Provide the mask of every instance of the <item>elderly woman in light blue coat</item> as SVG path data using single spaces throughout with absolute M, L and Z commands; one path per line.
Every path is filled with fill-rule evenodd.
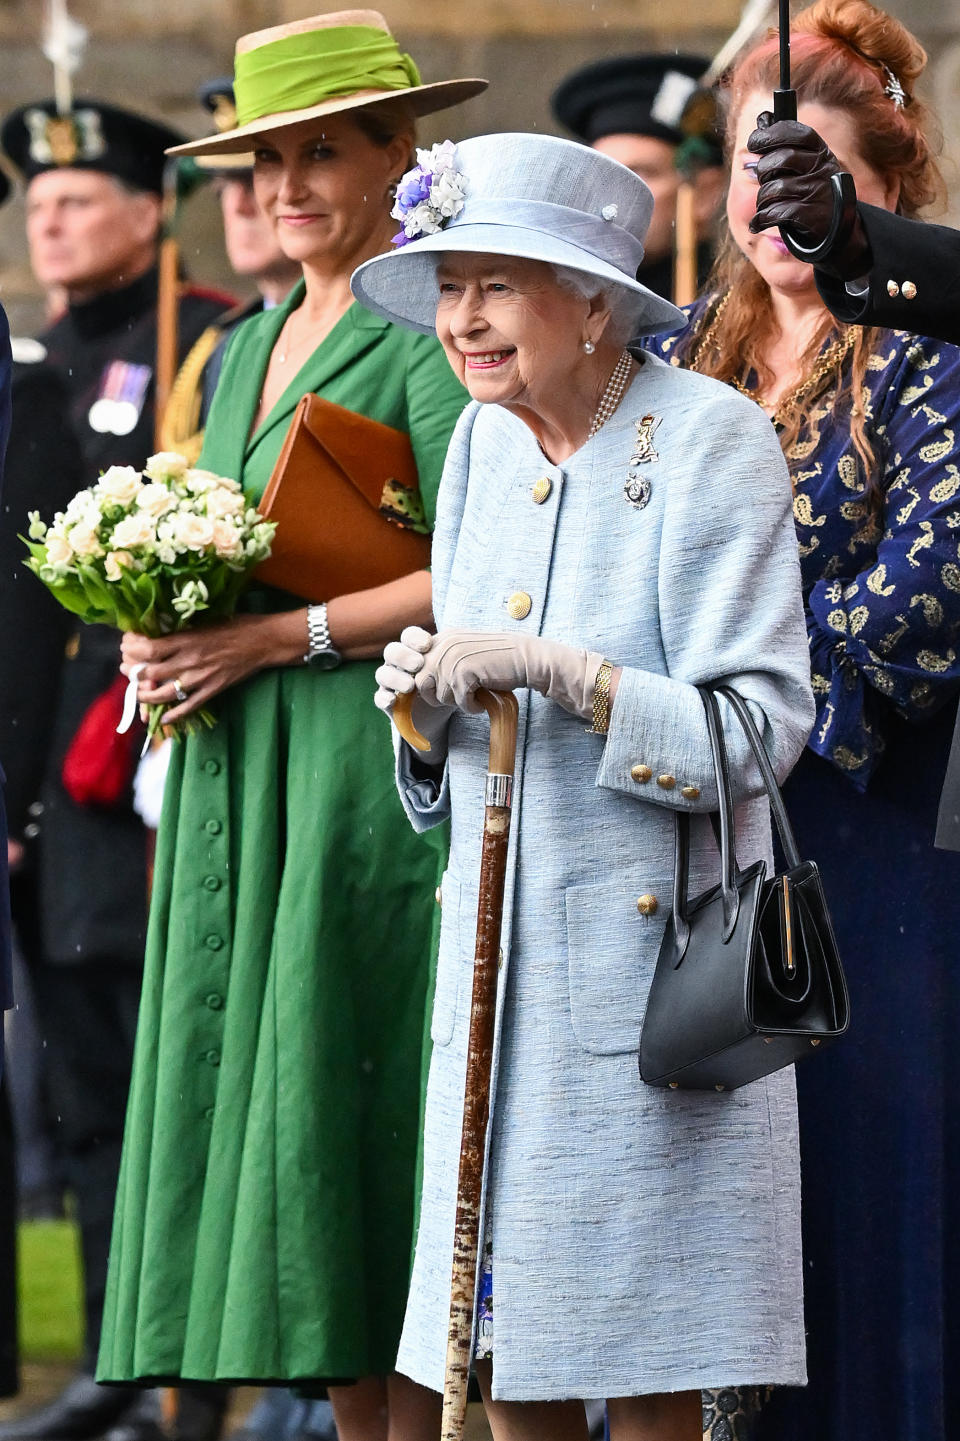
M 398 785 L 413 826 L 422 831 L 451 816 L 426 1113 L 422 1216 L 398 1368 L 427 1387 L 442 1389 L 488 737 L 474 694 L 478 687 L 518 690 L 520 733 L 497 1005 L 476 1366 L 495 1437 L 579 1441 L 587 1435 L 580 1397 L 607 1397 L 613 1441 L 692 1441 L 700 1435 L 700 1388 L 805 1381 L 794 1080 L 790 1069 L 728 1094 L 647 1088 L 638 1075 L 638 1036 L 671 895 L 675 812 L 695 813 L 691 891 L 716 882 L 718 863 L 707 815 L 717 800 L 699 684 L 724 679 L 745 695 L 781 777 L 801 753 L 813 712 L 789 479 L 774 431 L 755 404 L 706 378 L 676 369 L 623 343 L 641 333 L 678 328 L 683 316 L 635 281 L 652 198 L 633 173 L 597 153 L 560 139 L 507 134 L 435 150 L 399 197 L 404 244 L 355 273 L 355 294 L 390 319 L 436 332 L 473 398 L 454 433 L 441 486 L 433 556 L 435 637 L 413 627 L 386 650 L 377 702 L 389 711 L 399 692 L 415 692 L 415 721 L 433 742 L 426 758 L 399 744 Z M 770 854 L 769 815 L 739 727 L 722 702 L 725 734 L 740 798 L 740 863 Z

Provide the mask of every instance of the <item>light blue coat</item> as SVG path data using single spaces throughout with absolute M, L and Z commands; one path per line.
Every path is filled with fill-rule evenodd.
M 624 668 L 606 741 L 539 694 L 521 693 L 517 775 L 499 983 L 486 1205 L 493 1250 L 493 1388 L 498 1399 L 606 1397 L 745 1383 L 801 1383 L 805 1380 L 794 1077 L 791 1069 L 730 1094 L 677 1092 L 644 1086 L 637 1065 L 639 1028 L 671 897 L 675 810 L 696 811 L 690 890 L 701 890 L 718 878 L 718 861 L 706 816 L 716 799 L 705 719 L 694 683 L 725 678 L 747 696 L 781 777 L 801 752 L 814 714 L 789 479 L 773 429 L 757 406 L 711 380 L 648 357 L 613 419 L 561 467 L 548 464 L 525 425 L 499 407 L 468 406 L 454 434 L 441 487 L 434 545 L 435 609 L 439 626 L 538 634 L 599 651 Z M 452 814 L 452 845 L 442 889 L 443 913 L 426 1118 L 423 1211 L 398 1368 L 429 1387 L 442 1388 L 488 737 L 487 718 L 455 715 L 442 782 L 416 780 L 407 747 L 399 749 L 398 784 L 413 825 L 422 830 Z M 639 419 L 658 416 L 653 458 L 636 468 L 651 488 L 646 506 L 633 506 L 623 492 Z M 746 800 L 737 808 L 740 863 L 770 852 L 766 802 Z M 742 735 L 723 702 L 726 739 L 742 795 L 760 790 Z M 533 600 L 526 619 L 511 620 L 504 602 L 521 590 Z M 546 502 L 535 503 L 531 487 L 543 476 L 553 485 Z M 638 914 L 639 896 L 656 896 L 656 914 Z M 651 780 L 634 779 L 636 765 L 650 767 Z

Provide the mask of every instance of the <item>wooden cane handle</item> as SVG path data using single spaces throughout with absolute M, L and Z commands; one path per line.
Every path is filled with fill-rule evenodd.
M 518 703 L 515 693 L 478 690 L 475 697 L 487 711 L 491 724 L 488 768 L 491 773 L 514 775 L 518 722 Z
M 476 697 L 487 711 L 491 723 L 489 768 L 492 772 L 514 775 L 518 719 L 518 706 L 515 694 L 481 690 L 476 693 Z M 399 734 L 414 749 L 423 754 L 431 751 L 430 741 L 419 732 L 413 720 L 414 693 L 398 695 L 393 707 L 392 718 Z
M 394 725 L 402 738 L 414 749 L 422 753 L 430 752 L 432 748 L 428 739 L 421 734 L 414 724 L 412 712 L 415 693 L 398 694 L 391 713 Z

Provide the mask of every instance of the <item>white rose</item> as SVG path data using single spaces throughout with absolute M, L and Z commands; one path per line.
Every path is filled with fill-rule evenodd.
M 189 514 L 178 514 L 173 520 L 173 534 L 178 545 L 186 549 L 200 551 L 213 544 L 214 532 L 213 522 L 207 517 Z
M 47 563 L 56 568 L 68 566 L 73 558 L 73 550 L 70 544 L 62 535 L 52 532 L 47 535 L 46 545 L 47 553 Z
M 102 495 L 119 504 L 127 505 L 133 500 L 141 486 L 142 480 L 140 473 L 131 466 L 111 466 L 101 475 L 97 488 Z
M 213 523 L 213 543 L 219 557 L 230 560 L 235 559 L 243 554 L 243 542 L 235 526 L 228 519 L 215 519 Z
M 137 496 L 137 504 L 138 508 L 156 518 L 165 514 L 177 505 L 177 498 L 165 485 L 153 483 L 142 487 Z
M 67 537 L 70 546 L 75 554 L 84 557 L 95 557 L 103 553 L 103 548 L 95 528 L 81 522 L 70 527 Z
M 205 493 L 221 485 L 221 478 L 212 472 L 206 470 L 193 468 L 186 471 L 184 477 L 185 483 L 189 491 L 196 495 Z
M 135 569 L 133 558 L 129 552 L 124 550 L 107 552 L 104 564 L 105 573 L 108 580 L 113 582 L 121 580 L 122 568 Z
M 206 514 L 213 519 L 229 516 L 239 516 L 245 511 L 245 498 L 238 492 L 229 490 L 222 485 L 206 493 Z
M 79 493 L 72 498 L 62 516 L 58 515 L 55 519 L 62 519 L 66 522 L 73 523 L 81 522 L 96 527 L 99 523 L 102 515 L 101 508 L 96 496 L 92 490 L 87 489 Z
M 188 467 L 186 458 L 181 454 L 174 452 L 159 452 L 149 458 L 144 467 L 144 474 L 152 481 L 157 482 L 166 478 L 175 479 L 180 479 L 186 474 Z
M 125 517 L 114 527 L 111 538 L 114 549 L 128 549 L 152 545 L 155 540 L 155 525 L 151 516 L 144 512 L 137 511 Z

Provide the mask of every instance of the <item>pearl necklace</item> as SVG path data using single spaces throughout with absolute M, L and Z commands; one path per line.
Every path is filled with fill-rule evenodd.
M 612 416 L 621 402 L 629 382 L 632 365 L 632 356 L 625 349 L 620 356 L 602 395 L 588 433 L 588 439 L 593 437 Z

